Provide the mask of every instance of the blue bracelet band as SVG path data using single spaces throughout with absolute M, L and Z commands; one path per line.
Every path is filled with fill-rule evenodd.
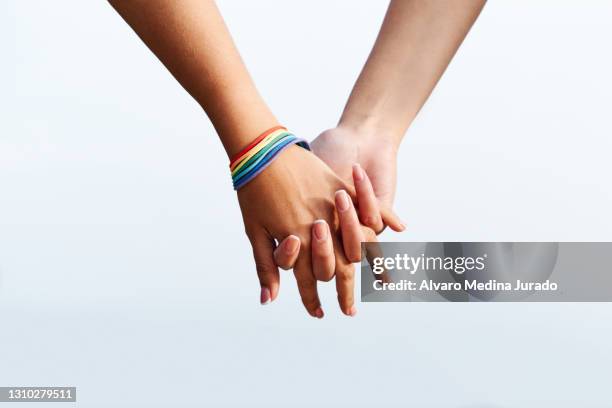
M 258 142 L 254 143 L 246 150 L 241 153 L 232 163 L 232 178 L 234 189 L 238 190 L 262 172 L 280 153 L 291 145 L 296 144 L 310 151 L 310 147 L 306 141 L 297 137 L 281 127 L 276 127 L 274 131 Z

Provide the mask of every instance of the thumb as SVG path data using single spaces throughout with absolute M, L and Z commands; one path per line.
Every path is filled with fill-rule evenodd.
M 273 257 L 274 245 L 274 240 L 263 231 L 249 237 L 251 242 L 257 273 L 260 283 L 261 289 L 260 300 L 261 304 L 266 304 L 276 299 L 278 293 L 280 281 L 278 268 Z

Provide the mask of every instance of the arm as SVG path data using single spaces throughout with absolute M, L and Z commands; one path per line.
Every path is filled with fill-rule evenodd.
M 338 174 L 344 179 L 350 179 L 350 165 L 358 161 L 370 176 L 376 193 L 384 206 L 391 206 L 395 190 L 395 172 L 396 152 L 407 129 L 429 96 L 485 4 L 485 0 L 392 0 L 390 4 L 377 39 L 369 57 L 352 91 L 337 127 L 324 132 L 313 144 L 314 151 Z
M 485 4 L 485 0 L 392 0 L 390 4 L 378 37 L 370 55 L 353 89 L 340 120 L 340 126 L 379 131 L 388 136 L 388 141 L 399 145 L 408 127 L 429 96 Z
M 259 133 L 277 124 L 276 119 L 259 94 L 245 67 L 214 1 L 208 0 L 110 0 L 111 4 L 143 41 L 201 106 L 212 121 L 228 155 L 231 156 L 249 143 Z
M 314 155 L 295 145 L 287 148 L 264 171 L 238 191 L 238 198 L 247 235 L 251 243 L 261 287 L 261 303 L 276 299 L 279 287 L 279 273 L 273 257 L 275 243 L 293 234 L 300 238 L 299 252 L 294 269 L 302 302 L 311 316 L 322 317 L 323 313 L 317 291 L 316 280 L 328 280 L 335 275 L 340 307 L 345 314 L 354 315 L 354 272 L 352 262 L 359 261 L 361 236 L 355 236 L 352 241 L 339 239 L 342 233 L 334 207 L 334 192 L 351 188 Z M 213 0 L 109 0 L 113 6 L 182 85 L 199 103 L 212 121 L 229 157 L 240 151 L 262 132 L 278 124 L 276 119 L 257 91 L 243 63 L 218 10 Z M 327 265 L 324 277 L 312 273 L 310 227 L 315 219 L 325 220 L 330 227 L 330 240 L 333 244 L 333 263 Z M 346 242 L 357 243 L 348 249 Z

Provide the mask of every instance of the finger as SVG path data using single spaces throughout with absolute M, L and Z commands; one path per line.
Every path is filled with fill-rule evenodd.
M 249 237 L 252 245 L 256 268 L 260 283 L 261 288 L 260 299 L 261 304 L 265 305 L 277 298 L 280 281 L 279 272 L 273 257 L 274 245 L 272 238 L 262 231 L 262 232 Z
M 335 204 L 338 214 L 341 228 L 343 249 L 347 259 L 352 262 L 359 262 L 361 259 L 361 243 L 363 240 L 361 226 L 351 199 L 345 190 L 338 190 L 335 194 Z
M 354 266 L 347 258 L 343 250 L 342 238 L 339 230 L 334 234 L 332 234 L 333 246 L 335 258 L 335 267 L 334 272 L 336 280 L 336 286 L 338 301 L 341 311 L 348 316 L 354 316 L 357 311 L 354 304 Z
M 380 208 L 380 212 L 383 223 L 391 228 L 394 232 L 403 232 L 406 228 L 404 224 L 398 216 L 390 209 L 384 208 Z
M 336 264 L 335 273 L 337 294 L 340 308 L 345 315 L 350 316 L 354 316 L 357 312 L 354 302 L 354 265 L 347 260 L 343 255 L 341 250 L 336 252 Z
M 365 243 L 364 247 L 365 257 L 373 272 L 375 271 L 375 261 L 378 257 L 379 259 L 384 257 L 382 249 L 377 241 L 377 237 L 373 230 L 368 228 L 364 228 Z M 376 269 L 382 268 L 382 272 L 374 273 L 374 278 L 378 280 L 382 280 L 384 282 L 390 282 L 389 274 L 388 273 L 384 266 L 380 266 Z
M 376 232 L 381 232 L 384 227 L 380 212 L 378 199 L 375 195 L 373 188 L 368 176 L 359 164 L 353 164 L 353 180 L 355 185 L 358 208 L 359 219 L 363 225 L 371 228 Z
M 316 279 L 322 281 L 328 281 L 332 279 L 334 275 L 335 262 L 333 245 L 328 224 L 325 220 L 316 220 L 312 227 L 311 251 L 313 271 Z
M 378 244 L 376 235 L 372 230 L 368 228 L 364 228 L 365 243 L 363 247 L 364 251 L 363 257 L 365 258 L 370 266 L 374 267 L 374 259 L 378 257 L 382 257 L 382 251 L 379 244 Z
M 285 270 L 292 269 L 297 259 L 301 242 L 297 236 L 293 235 L 289 235 L 282 241 L 274 251 L 274 259 L 277 266 Z
M 309 246 L 302 243 L 300 253 L 294 267 L 294 272 L 302 302 L 307 311 L 312 317 L 323 318 L 324 314 L 318 295 L 317 288 L 317 282 L 312 271 L 311 259 Z

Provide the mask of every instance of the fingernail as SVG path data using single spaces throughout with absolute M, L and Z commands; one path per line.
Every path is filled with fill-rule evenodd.
M 315 314 L 316 318 L 321 319 L 324 317 L 324 313 L 321 307 L 319 307 L 315 312 Z
M 318 241 L 323 241 L 327 239 L 327 226 L 325 221 L 323 220 L 316 220 L 313 225 L 313 230 L 315 237 Z
M 353 167 L 353 171 L 354 179 L 357 181 L 362 181 L 364 178 L 364 174 L 363 170 L 359 164 L 354 164 Z
M 405 224 L 404 223 L 400 221 L 400 227 L 403 232 L 406 228 Z
M 299 238 L 293 235 L 289 235 L 285 245 L 285 251 L 287 255 L 291 255 L 295 253 L 298 249 L 300 242 Z
M 266 305 L 271 302 L 271 297 L 270 290 L 266 287 L 262 287 L 261 290 L 260 298 L 260 302 L 262 305 Z
M 348 200 L 349 200 L 347 193 L 343 190 L 339 190 L 335 193 L 335 197 L 336 205 L 339 211 L 343 212 L 348 210 L 350 205 Z
M 356 305 L 355 307 L 354 305 L 350 308 L 349 312 L 349 316 L 351 317 L 354 317 L 357 313 Z

